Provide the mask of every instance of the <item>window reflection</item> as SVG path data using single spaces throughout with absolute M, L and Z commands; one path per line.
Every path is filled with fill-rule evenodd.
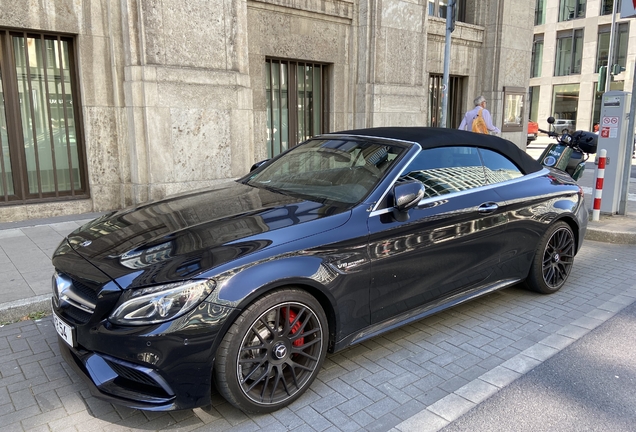
M 626 64 L 627 51 L 629 34 L 629 22 L 624 22 L 622 23 L 617 23 L 618 29 L 616 35 L 615 43 L 613 49 L 612 64 L 618 64 L 625 68 Z M 600 66 L 608 66 L 609 49 L 611 26 L 607 25 L 605 26 L 599 26 L 598 40 L 597 45 L 597 60 L 595 69 L 597 72 Z
M 265 79 L 267 106 L 267 126 L 268 156 L 273 157 L 293 146 L 325 131 L 323 127 L 323 116 L 325 95 L 324 88 L 325 72 L 328 65 L 293 61 L 266 59 Z
M 77 190 L 82 188 L 79 170 L 79 155 L 77 146 L 74 119 L 73 97 L 70 80 L 69 57 L 68 43 L 65 41 L 30 37 L 14 36 L 13 41 L 22 126 L 29 193 L 34 194 Z
M 516 165 L 503 155 L 490 150 L 458 146 L 428 149 L 421 151 L 407 168 L 400 180 L 417 180 L 425 184 L 425 197 L 435 197 L 478 187 L 507 181 L 523 175 Z
M 523 121 L 522 117 L 525 93 L 516 92 L 515 90 L 522 91 L 524 89 L 516 89 L 518 88 L 510 89 L 504 86 L 504 106 L 503 127 L 506 131 L 515 130 L 520 130 L 523 126 Z
M 419 180 L 426 186 L 426 197 L 433 197 L 461 191 L 485 185 L 486 179 L 483 167 L 476 148 L 468 147 L 444 147 L 422 150 L 407 168 L 401 179 L 406 180 Z
M 581 66 L 583 46 L 583 29 L 576 29 L 574 30 L 568 30 L 557 34 L 557 49 L 555 67 L 555 76 L 562 76 L 574 74 L 580 74 L 581 70 Z
M 296 147 L 289 152 L 271 162 L 252 174 L 247 182 L 250 186 L 278 191 L 285 194 L 320 202 L 355 204 L 364 198 L 384 175 L 395 160 L 403 150 L 401 147 L 368 142 L 360 140 L 336 139 L 314 139 Z
M 531 77 L 540 77 L 542 70 L 543 54 L 544 42 L 543 35 L 535 35 L 534 38 L 531 65 Z
M 10 150 L 7 131 L 7 125 L 5 111 L 4 95 L 3 91 L 4 85 L 2 79 L 2 72 L 0 69 L 0 99 L 2 103 L 0 105 L 0 160 L 1 168 L 0 172 L 1 176 L 0 181 L 0 193 L 5 196 L 12 195 L 14 194 L 14 189 L 10 156 Z
M 493 184 L 508 181 L 523 176 L 523 174 L 515 164 L 506 157 L 493 151 L 485 149 L 478 149 L 483 162 L 487 181 L 489 184 Z
M 559 17 L 559 21 L 565 21 L 580 18 L 584 18 L 586 11 L 586 0 L 561 0 L 560 3 Z

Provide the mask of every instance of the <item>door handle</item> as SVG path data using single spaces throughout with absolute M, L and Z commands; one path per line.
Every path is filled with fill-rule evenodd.
M 485 203 L 479 206 L 478 208 L 478 212 L 483 213 L 489 213 L 493 212 L 497 210 L 499 206 L 495 203 L 490 202 L 492 203 Z

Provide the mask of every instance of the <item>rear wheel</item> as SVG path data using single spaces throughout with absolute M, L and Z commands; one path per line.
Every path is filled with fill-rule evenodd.
M 215 379 L 219 392 L 231 403 L 243 411 L 255 413 L 272 412 L 289 404 L 298 398 L 312 383 L 319 371 L 326 353 L 328 329 L 325 314 L 319 302 L 307 292 L 296 289 L 285 289 L 272 292 L 259 299 L 243 312 L 228 331 L 219 347 L 215 361 Z
M 551 226 L 540 241 L 536 252 L 533 261 L 529 275 L 526 281 L 526 285 L 531 289 L 538 292 L 548 294 L 558 291 L 565 283 L 570 273 L 573 264 L 575 252 L 575 240 L 573 232 L 569 225 L 564 222 L 560 221 Z

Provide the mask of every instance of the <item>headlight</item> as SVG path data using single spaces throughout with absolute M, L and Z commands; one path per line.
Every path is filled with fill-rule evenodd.
M 142 325 L 160 323 L 176 318 L 190 311 L 210 294 L 216 286 L 216 282 L 212 280 L 167 284 L 154 287 L 135 290 L 131 292 L 130 297 L 117 307 L 114 312 L 110 315 L 109 320 L 114 323 L 124 325 Z

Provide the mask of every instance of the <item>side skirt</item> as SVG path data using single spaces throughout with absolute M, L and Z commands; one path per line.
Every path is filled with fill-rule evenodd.
M 352 345 L 359 343 L 416 321 L 471 300 L 498 290 L 506 288 L 522 281 L 524 279 L 507 279 L 490 285 L 477 287 L 428 304 L 395 317 L 370 326 L 355 334 L 350 335 L 344 338 L 335 345 L 334 352 Z

